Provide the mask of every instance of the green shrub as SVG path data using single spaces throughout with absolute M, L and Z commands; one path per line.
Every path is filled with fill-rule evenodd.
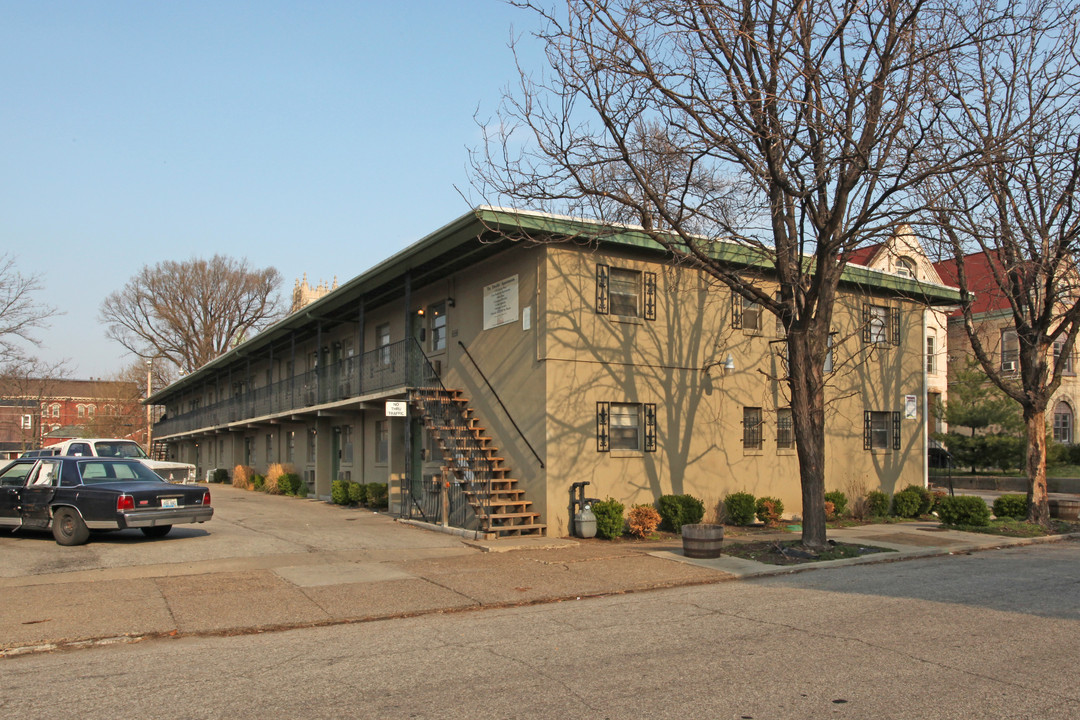
M 299 483 L 297 488 L 294 493 L 297 497 L 304 498 L 308 497 L 309 491 L 307 483 L 302 479 L 298 477 Z
M 836 519 L 846 517 L 848 501 L 846 494 L 842 491 L 831 491 L 824 494 L 824 500 L 833 504 L 833 513 Z
M 745 526 L 753 523 L 756 509 L 755 498 L 750 492 L 736 492 L 727 495 L 723 501 L 727 522 L 733 525 Z
M 350 503 L 359 504 L 363 504 L 363 498 L 366 497 L 366 489 L 364 484 L 346 481 L 348 489 L 348 496 Z
M 866 500 L 867 512 L 871 517 L 878 518 L 886 516 L 888 513 L 890 505 L 890 500 L 887 494 L 878 490 L 872 490 L 866 493 Z
M 254 490 L 261 491 L 265 490 L 265 476 L 259 474 L 255 474 L 252 479 L 252 486 Z
M 917 512 L 917 516 L 927 515 L 934 508 L 935 500 L 933 494 L 928 489 L 921 485 L 913 484 L 906 487 L 904 491 L 910 491 L 916 494 L 920 497 L 919 507 Z
M 297 495 L 300 491 L 301 487 L 306 487 L 306 485 L 298 473 L 292 472 L 294 473 L 287 473 L 284 477 L 287 481 L 289 485 L 289 495 Z
M 1022 467 L 1024 462 L 1025 444 L 1024 438 L 1002 433 L 980 436 L 983 440 L 983 455 L 985 466 L 1001 468 L 1004 472 Z
M 919 516 L 919 509 L 922 502 L 922 496 L 913 488 L 908 488 L 895 494 L 892 499 L 892 514 L 897 517 L 904 518 L 913 518 Z
M 591 508 L 596 517 L 597 527 L 597 536 L 606 539 L 613 539 L 622 535 L 624 526 L 624 511 L 626 506 L 610 497 L 606 500 L 594 502 Z
M 368 506 L 377 509 L 383 509 L 388 507 L 388 487 L 386 483 L 373 482 L 366 485 L 366 501 Z
M 218 483 L 225 483 L 229 481 L 229 474 L 227 469 L 223 468 L 218 468 L 213 471 L 211 478 L 211 482 Z
M 368 488 L 369 484 L 361 483 L 352 483 L 350 487 L 350 501 L 366 507 L 369 501 L 368 494 Z
M 334 504 L 343 505 L 349 504 L 348 485 L 345 481 L 339 480 L 332 481 L 331 494 L 331 499 Z
M 1069 458 L 1069 453 L 1068 446 L 1057 442 L 1049 437 L 1046 444 L 1046 463 L 1048 466 L 1055 465 L 1062 465 L 1067 463 Z
M 977 496 L 954 496 L 942 498 L 938 506 L 938 514 L 942 524 L 951 525 L 985 526 L 989 524 L 990 514 L 990 509 L 982 498 Z
M 661 520 L 661 529 L 677 533 L 681 531 L 682 525 L 699 523 L 704 515 L 704 502 L 688 494 L 681 495 L 662 495 L 657 502 L 657 507 Z
M 771 527 L 779 525 L 783 515 L 784 505 L 780 499 L 773 497 L 764 496 L 756 500 L 755 507 L 755 514 L 760 521 Z
M 1075 444 L 1067 446 L 1067 455 L 1066 462 L 1071 465 L 1080 465 L 1080 444 Z
M 996 518 L 1011 518 L 1022 519 L 1026 518 L 1028 510 L 1028 503 L 1026 494 L 1005 494 L 996 498 L 993 503 L 993 513 Z

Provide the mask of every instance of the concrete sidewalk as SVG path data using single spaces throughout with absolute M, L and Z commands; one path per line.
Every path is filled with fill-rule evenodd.
M 700 584 L 854 564 L 883 562 L 1057 540 L 1067 536 L 1026 540 L 941 530 L 935 524 L 922 522 L 837 529 L 828 534 L 837 541 L 871 544 L 896 550 L 853 559 L 777 567 L 726 556 L 711 560 L 685 559 L 677 542 L 616 542 L 546 538 L 526 538 L 480 541 L 461 540 L 457 548 L 356 550 L 217 559 L 193 562 L 109 568 L 0 578 L 0 658 L 29 653 L 174 636 L 235 634 L 377 620 L 422 614 L 573 600 L 684 585 Z M 770 536 L 752 535 L 725 541 L 737 542 L 763 539 Z M 789 532 L 775 537 L 797 538 Z

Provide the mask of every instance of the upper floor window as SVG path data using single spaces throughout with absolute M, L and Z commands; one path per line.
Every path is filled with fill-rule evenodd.
M 1013 329 L 1002 329 L 1001 334 L 1001 369 L 1004 371 L 1014 371 L 1018 369 L 1019 344 L 1017 332 Z
M 901 256 L 896 259 L 895 266 L 895 273 L 900 276 L 914 279 L 916 276 L 916 263 L 910 258 L 905 256 Z
M 762 310 L 759 304 L 734 292 L 732 298 L 732 327 L 736 329 L 740 328 L 747 331 L 756 332 L 762 330 Z
M 624 269 L 598 264 L 596 282 L 596 313 L 623 317 L 656 320 L 656 273 Z
M 379 362 L 384 365 L 390 365 L 390 326 L 388 322 L 377 326 L 376 331 L 376 345 L 379 350 Z
M 1062 368 L 1062 373 L 1070 375 L 1074 373 L 1073 366 L 1073 359 L 1071 354 L 1063 355 L 1064 344 L 1065 340 L 1057 340 L 1053 346 L 1053 355 L 1055 368 L 1060 364 Z
M 431 351 L 440 351 L 446 349 L 447 335 L 447 327 L 446 302 L 440 302 L 429 307 L 428 318 L 430 338 L 430 347 Z
M 936 337 L 933 335 L 928 335 L 926 339 L 926 372 L 933 375 L 937 370 L 936 355 Z
M 868 344 L 883 345 L 891 344 L 896 346 L 900 345 L 900 312 L 898 308 L 868 304 L 863 306 L 863 341 Z
M 60 415 L 61 406 L 59 403 L 55 403 L 50 406 L 51 416 L 57 419 Z

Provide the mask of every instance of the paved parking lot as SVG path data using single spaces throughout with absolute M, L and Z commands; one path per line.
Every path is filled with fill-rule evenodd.
M 11 578 L 83 571 L 88 572 L 126 568 L 134 575 L 151 566 L 180 566 L 169 572 L 208 564 L 239 569 L 274 566 L 280 562 L 297 565 L 296 555 L 308 554 L 322 562 L 340 555 L 342 559 L 394 560 L 473 552 L 457 537 L 401 525 L 388 516 L 363 509 L 338 507 L 318 500 L 275 496 L 239 490 L 227 485 L 210 485 L 215 518 L 202 525 L 176 525 L 167 537 L 157 540 L 147 540 L 139 530 L 92 534 L 88 545 L 64 548 L 55 543 L 50 532 L 0 531 L 1 577 Z

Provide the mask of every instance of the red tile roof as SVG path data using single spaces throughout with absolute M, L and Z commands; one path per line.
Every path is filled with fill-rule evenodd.
M 848 262 L 854 264 L 866 266 L 870 263 L 883 245 L 883 243 L 876 244 L 858 248 L 850 253 L 848 257 Z
M 964 261 L 965 273 L 969 292 L 976 296 L 971 310 L 976 314 L 1009 309 L 1010 305 L 1007 297 L 998 285 L 991 270 L 994 265 L 1000 268 L 998 261 L 981 252 L 965 256 Z M 943 282 L 948 285 L 958 286 L 958 274 L 956 260 L 948 260 L 933 264 Z

